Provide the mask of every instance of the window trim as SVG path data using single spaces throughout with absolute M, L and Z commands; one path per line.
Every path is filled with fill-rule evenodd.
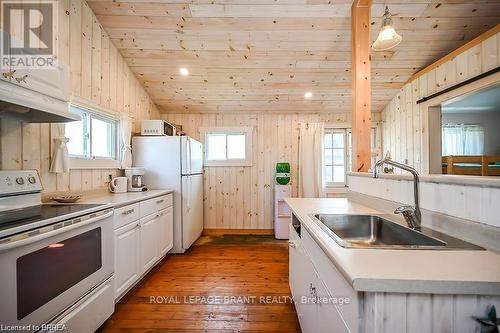
M 113 113 L 107 112 L 93 106 L 89 106 L 84 103 L 77 101 L 70 102 L 68 108 L 71 113 L 71 107 L 74 107 L 93 116 L 97 119 L 108 121 L 113 121 L 116 123 L 115 132 L 115 158 L 105 157 L 88 157 L 81 155 L 69 155 L 70 163 L 70 169 L 90 169 L 113 168 L 120 168 L 121 164 L 122 149 L 121 134 L 121 125 L 119 116 Z M 88 142 L 91 146 L 91 141 Z
M 200 127 L 199 130 L 202 141 L 205 148 L 204 151 L 204 165 L 208 167 L 238 167 L 251 166 L 253 165 L 252 158 L 253 127 L 231 127 L 216 126 L 212 127 Z M 245 134 L 245 159 L 216 160 L 209 160 L 207 156 L 209 148 L 207 144 L 207 134 L 223 134 L 227 135 L 234 134 Z

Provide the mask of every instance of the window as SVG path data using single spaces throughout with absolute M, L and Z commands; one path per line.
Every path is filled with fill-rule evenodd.
M 484 150 L 484 130 L 482 126 L 478 125 L 452 124 L 447 124 L 442 127 L 442 156 L 459 155 L 482 155 Z
M 82 159 L 110 159 L 115 160 L 119 159 L 118 152 L 118 121 L 112 117 L 71 105 L 71 112 L 79 114 L 82 117 L 80 121 L 66 123 L 65 128 L 65 134 L 69 139 L 67 146 L 70 157 Z
M 205 166 L 252 166 L 251 156 L 252 132 L 252 127 L 213 127 L 211 128 L 201 128 L 200 131 L 204 139 L 205 147 Z
M 324 146 L 324 182 L 327 187 L 344 186 L 346 185 L 346 173 L 352 171 L 352 134 L 351 129 L 325 129 Z M 371 128 L 371 139 L 372 151 L 376 151 L 376 128 Z M 376 158 L 376 156 L 372 156 L 372 160 Z
M 324 146 L 324 170 L 325 182 L 327 186 L 345 185 L 346 161 L 347 161 L 346 150 L 346 129 L 325 129 Z

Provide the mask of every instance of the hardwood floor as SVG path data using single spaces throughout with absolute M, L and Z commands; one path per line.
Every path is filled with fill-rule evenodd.
M 203 236 L 183 255 L 169 255 L 147 276 L 117 304 L 115 313 L 101 328 L 101 332 L 232 332 L 300 332 L 300 328 L 294 307 L 290 299 L 290 292 L 288 282 L 288 246 L 286 241 L 279 241 L 270 236 Z

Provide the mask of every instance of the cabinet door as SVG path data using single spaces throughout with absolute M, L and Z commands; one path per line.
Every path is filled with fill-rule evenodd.
M 297 313 L 301 327 L 303 333 L 316 332 L 317 318 L 317 314 L 314 293 L 314 286 L 316 282 L 316 274 L 311 262 L 304 252 L 299 239 L 299 241 L 292 241 L 290 248 L 290 282 Z
M 115 299 L 118 297 L 132 285 L 133 285 L 139 276 L 139 252 L 140 236 L 139 221 L 135 221 L 115 231 Z
M 338 311 L 335 301 L 327 292 L 325 287 L 319 278 L 314 284 L 315 291 L 318 301 L 316 307 L 315 317 L 317 318 L 314 332 L 323 333 L 328 333 L 332 332 L 339 333 L 349 333 L 350 331 L 347 327 Z
M 151 268 L 159 258 L 159 227 L 160 223 L 159 214 L 155 213 L 141 220 L 141 228 L 140 247 L 141 249 L 140 254 L 141 274 Z
M 166 254 L 173 246 L 173 207 L 169 207 L 159 212 L 159 226 L 160 230 L 159 234 L 160 242 L 160 257 Z

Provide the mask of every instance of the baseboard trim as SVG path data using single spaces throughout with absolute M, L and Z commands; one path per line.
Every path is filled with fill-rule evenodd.
M 274 233 L 274 229 L 204 229 L 203 231 L 203 235 L 206 236 L 210 236 L 231 235 L 273 235 Z

